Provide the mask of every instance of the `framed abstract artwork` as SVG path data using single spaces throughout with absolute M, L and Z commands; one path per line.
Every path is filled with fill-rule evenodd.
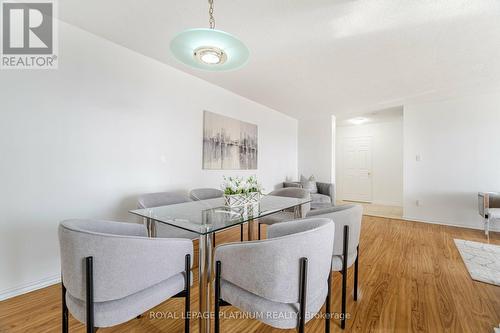
M 203 143 L 203 169 L 218 170 L 252 170 L 258 168 L 258 129 L 257 125 L 245 122 L 232 118 L 204 110 Z

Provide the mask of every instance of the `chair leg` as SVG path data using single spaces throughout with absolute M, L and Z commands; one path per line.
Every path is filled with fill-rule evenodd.
M 300 305 L 299 312 L 298 333 L 304 333 L 305 328 L 306 314 L 307 287 L 307 276 L 308 262 L 307 258 L 302 258 L 300 268 L 301 273 L 300 274 Z
M 214 323 L 215 333 L 219 333 L 220 331 L 220 293 L 221 285 L 220 287 L 221 271 L 221 262 L 217 260 L 216 265 L 215 287 L 215 292 L 214 313 L 215 311 Z
M 243 242 L 244 238 L 243 239 L 244 235 L 243 237 L 244 232 L 244 228 L 243 224 L 244 223 L 240 224 L 240 241 Z
M 342 268 L 342 290 L 341 309 L 341 328 L 345 330 L 346 318 L 346 293 L 347 269 Z
M 190 254 L 187 254 L 185 258 L 185 276 L 186 274 L 185 289 L 186 293 L 185 294 L 185 333 L 189 333 L 190 331 L 190 304 L 191 272 L 191 258 Z
M 342 273 L 342 290 L 341 313 L 341 328 L 345 330 L 346 318 L 346 299 L 347 277 L 347 264 L 348 252 L 349 230 L 349 226 L 344 226 L 343 254 Z
M 214 231 L 213 235 L 213 239 L 212 243 L 213 245 L 211 246 L 215 247 L 216 245 L 216 234 Z
M 488 215 L 487 214 L 484 220 L 484 225 L 485 235 L 489 240 L 489 229 L 490 219 Z
M 261 223 L 258 223 L 258 240 L 261 240 Z M 249 226 L 250 228 L 250 225 Z
M 330 268 L 330 270 L 328 280 L 328 290 L 326 302 L 325 329 L 325 333 L 330 333 L 330 328 L 331 322 L 330 324 L 331 316 L 331 282 L 332 273 Z
M 68 310 L 66 302 L 66 289 L 64 285 L 63 281 L 61 278 L 62 284 L 61 282 L 62 292 L 62 333 L 68 333 L 69 331 L 69 317 Z
M 358 269 L 359 251 L 359 245 L 357 248 L 357 253 L 355 262 L 354 267 L 354 288 L 353 297 L 354 301 L 357 301 L 358 297 Z
M 93 257 L 87 257 L 86 260 L 86 327 L 87 333 L 95 333 L 94 320 L 94 306 L 93 283 Z

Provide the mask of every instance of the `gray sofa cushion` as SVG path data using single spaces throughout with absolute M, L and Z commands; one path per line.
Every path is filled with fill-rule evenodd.
M 318 194 L 311 194 L 311 199 L 312 197 L 313 202 L 317 203 L 321 203 L 322 204 L 326 203 L 330 204 L 331 203 L 331 199 L 328 195 L 320 194 L 316 193 Z
M 330 197 L 330 203 L 325 202 L 321 202 L 322 198 L 318 197 L 311 196 L 312 201 L 311 205 L 311 209 L 318 209 L 330 207 L 335 204 L 335 188 L 333 183 L 329 183 L 315 182 L 317 190 L 316 193 L 311 193 L 312 195 L 317 194 L 321 194 Z M 303 188 L 303 184 L 300 182 L 284 182 L 282 187 L 287 188 L 294 187 Z
M 311 205 L 311 209 L 319 209 L 326 208 L 332 206 L 331 198 L 327 195 L 317 193 L 315 194 L 311 194 L 311 198 L 312 200 Z

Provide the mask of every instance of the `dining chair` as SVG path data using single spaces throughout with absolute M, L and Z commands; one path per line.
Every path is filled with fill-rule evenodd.
M 86 325 L 86 333 L 94 333 L 97 328 L 116 326 L 135 318 L 150 309 L 173 297 L 185 297 L 185 333 L 189 332 L 190 295 L 193 248 L 192 241 L 185 239 L 148 238 L 146 228 L 141 224 L 91 220 L 68 220 L 60 223 L 58 231 L 60 245 L 62 280 L 62 332 L 67 333 L 69 329 L 69 314 Z
M 191 199 L 196 201 L 199 200 L 204 200 L 223 197 L 224 193 L 223 191 L 218 189 L 212 188 L 196 188 L 198 189 L 193 189 L 191 190 L 189 195 Z
M 140 195 L 137 200 L 137 205 L 139 209 L 152 208 L 161 206 L 165 206 L 188 202 L 193 201 L 186 195 L 174 192 L 157 192 L 155 193 L 148 193 Z M 156 237 L 165 238 L 178 238 L 197 239 L 198 235 L 195 233 L 161 223 L 156 224 Z
M 489 236 L 490 223 L 495 220 L 500 220 L 500 192 L 479 192 L 478 195 L 479 213 L 482 217 L 484 222 L 484 228 L 485 234 L 488 238 Z
M 328 218 L 333 220 L 335 224 L 335 236 L 332 261 L 332 270 L 335 272 L 341 272 L 342 276 L 342 291 L 341 314 L 341 328 L 344 329 L 346 322 L 346 299 L 347 277 L 347 269 L 354 264 L 354 284 L 353 299 L 357 302 L 358 295 L 359 243 L 363 209 L 361 205 L 354 205 L 349 204 L 322 209 L 312 210 L 307 214 L 307 218 Z
M 190 192 L 190 198 L 195 201 L 205 200 L 223 197 L 225 193 L 221 190 L 213 188 L 198 188 L 196 189 L 192 189 Z M 243 224 L 240 224 L 240 241 L 243 241 Z M 213 233 L 213 243 L 215 246 L 216 238 L 216 233 Z
M 298 328 L 299 333 L 303 333 L 307 322 L 319 312 L 326 299 L 325 333 L 330 331 L 331 255 L 333 250 L 335 226 L 331 219 L 315 218 L 314 219 L 293 221 L 270 226 L 268 232 L 269 238 L 265 240 L 240 243 L 231 243 L 217 246 L 215 250 L 216 273 L 215 284 L 215 332 L 220 333 L 220 306 L 232 305 L 250 314 L 256 314 L 253 317 L 270 326 L 281 329 Z
M 298 209 L 289 209 L 258 219 L 258 239 L 261 240 L 261 225 L 272 225 L 278 223 L 306 217 L 307 212 L 310 210 L 310 202 L 302 205 Z M 302 199 L 310 199 L 311 195 L 309 191 L 301 188 L 289 187 L 285 188 L 278 189 L 269 193 L 269 195 Z

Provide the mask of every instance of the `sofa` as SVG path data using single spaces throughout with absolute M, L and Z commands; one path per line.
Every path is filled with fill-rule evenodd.
M 316 182 L 316 187 L 317 191 L 311 191 L 311 210 L 318 209 L 327 208 L 335 205 L 335 191 L 334 184 L 330 183 Z M 293 187 L 304 188 L 303 183 L 299 182 L 291 182 L 287 181 L 283 183 L 283 187 Z

